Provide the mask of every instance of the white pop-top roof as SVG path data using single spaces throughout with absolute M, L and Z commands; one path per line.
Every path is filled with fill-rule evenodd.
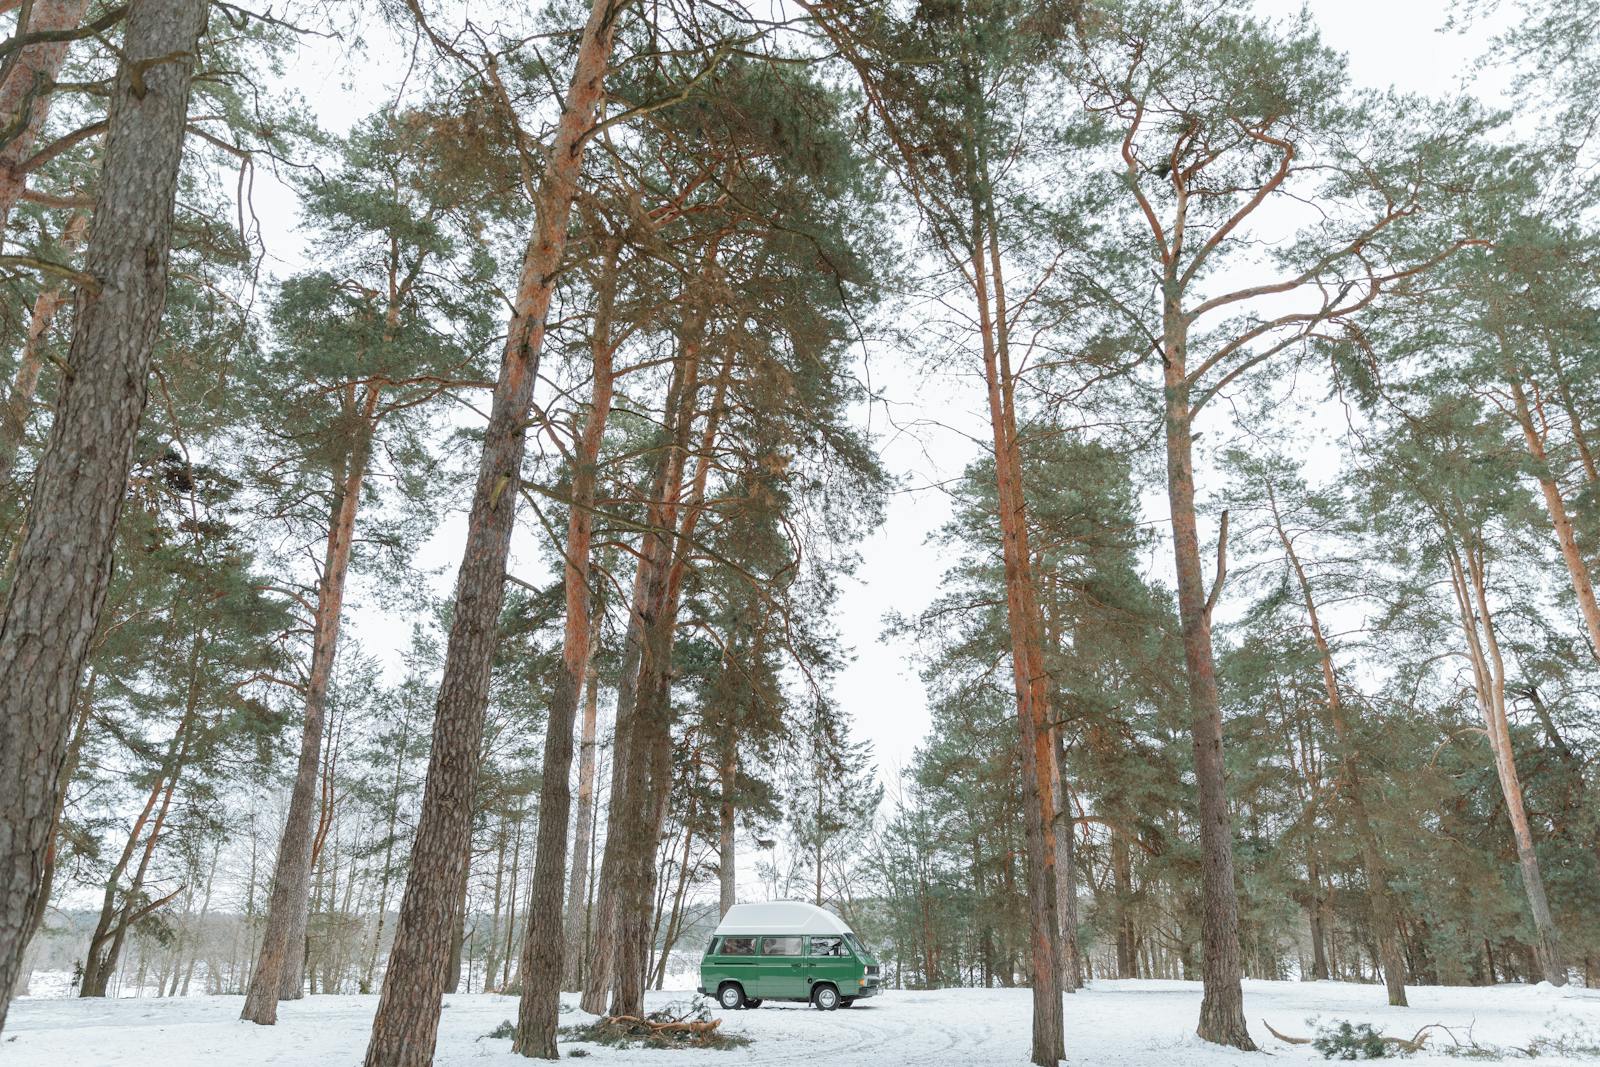
M 825 909 L 803 902 L 784 901 L 780 902 L 737 904 L 731 907 L 715 930 L 715 935 L 825 935 L 850 933 L 849 929 L 840 918 Z

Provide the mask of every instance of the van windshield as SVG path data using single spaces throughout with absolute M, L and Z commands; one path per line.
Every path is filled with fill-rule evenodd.
M 855 954 L 862 956 L 870 955 L 854 933 L 846 933 L 844 936 L 847 943 Z

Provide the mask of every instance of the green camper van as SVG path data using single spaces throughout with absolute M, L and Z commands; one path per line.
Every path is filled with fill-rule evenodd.
M 723 918 L 703 954 L 699 993 L 715 996 L 724 1009 L 758 1008 L 765 1000 L 808 1002 L 822 1011 L 851 1006 L 857 1000 L 880 992 L 879 963 L 839 917 L 822 908 L 798 901 L 733 905 Z

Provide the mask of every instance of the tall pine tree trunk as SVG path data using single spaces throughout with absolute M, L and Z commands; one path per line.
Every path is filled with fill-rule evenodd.
M 1237 890 L 1234 882 L 1231 820 L 1227 804 L 1221 711 L 1211 636 L 1211 604 L 1203 584 L 1195 499 L 1190 392 L 1187 376 L 1187 320 L 1176 295 L 1178 288 L 1169 263 L 1165 297 L 1163 351 L 1165 367 L 1167 474 L 1181 627 L 1187 673 L 1201 853 L 1203 999 L 1197 1033 L 1203 1040 L 1254 1051 L 1243 1012 Z
M 36 476 L 28 523 L 0 620 L 0 1028 L 19 969 L 30 918 L 36 910 L 77 687 L 109 582 L 113 540 L 147 391 L 150 358 L 165 299 L 173 209 L 194 63 L 208 5 L 203 0 L 133 0 L 118 71 L 112 87 L 99 196 L 83 271 L 94 283 L 80 288 L 60 402 Z
M 670 671 L 670 663 L 662 663 L 662 621 L 668 610 L 673 544 L 695 398 L 698 394 L 702 317 L 695 308 L 681 327 L 682 351 L 674 363 L 666 400 L 667 424 L 658 447 L 647 516 L 633 588 L 618 691 L 606 843 L 599 872 L 589 970 L 580 1006 L 594 1015 L 607 1010 L 607 995 L 623 992 L 625 961 L 635 959 L 634 943 L 645 935 L 636 912 L 649 895 L 640 896 L 640 882 L 653 864 L 638 858 L 647 834 L 650 772 L 654 740 L 654 679 Z M 640 963 L 636 982 L 628 983 L 642 997 L 643 967 Z M 706 258 L 705 271 L 711 271 L 715 249 Z M 619 1013 L 613 996 L 612 1014 Z
M 734 800 L 738 767 L 737 734 L 731 729 L 724 729 L 720 742 L 722 749 L 719 761 L 718 847 L 719 885 L 719 915 L 724 917 L 736 901 L 736 810 Z
M 701 384 L 699 373 L 703 318 L 697 314 L 686 327 L 685 355 L 670 427 L 671 444 L 665 449 L 665 478 L 648 537 L 654 544 L 645 604 L 631 748 L 635 786 L 626 796 L 628 803 L 608 835 L 607 853 L 618 846 L 625 887 L 616 921 L 611 1014 L 641 1014 L 651 933 L 652 904 L 657 884 L 656 856 L 670 796 L 672 769 L 670 681 L 680 591 L 687 564 L 687 550 L 703 508 L 703 496 L 735 350 L 730 347 L 715 381 L 715 389 L 703 425 L 696 466 L 685 500 L 684 481 Z M 708 278 L 716 257 L 714 249 L 705 261 Z
M 591 613 L 590 560 L 598 459 L 612 400 L 614 347 L 611 318 L 618 250 L 613 246 L 608 255 L 599 287 L 592 346 L 593 382 L 589 411 L 575 452 L 564 567 L 565 621 L 561 665 L 551 699 L 545 738 L 535 859 L 528 909 L 528 924 L 521 961 L 521 992 L 513 1051 L 529 1057 L 558 1059 L 559 994 L 563 975 L 563 889 L 571 802 L 570 777 L 575 719 L 591 657 L 594 620 Z
M 1057 904 L 1061 941 L 1060 960 L 1063 990 L 1073 994 L 1082 986 L 1081 969 L 1081 953 L 1078 936 L 1078 909 L 1074 846 L 1075 832 L 1069 797 L 1063 783 L 1065 772 L 1065 748 L 1061 730 L 1059 726 L 1052 728 L 1052 788 L 1056 797 L 1057 811 L 1055 822 L 1056 852 Z
M 308 906 L 310 863 L 326 705 L 340 631 L 344 595 L 358 510 L 371 442 L 371 422 L 379 393 L 376 387 L 367 386 L 361 404 L 358 433 L 334 479 L 328 531 L 313 628 L 312 656 L 304 693 L 302 744 L 270 892 L 263 940 L 240 1019 L 263 1025 L 275 1024 L 278 999 L 299 999 L 304 969 L 304 932 Z
M 579 44 L 577 60 L 539 193 L 537 230 L 527 249 L 485 436 L 436 711 L 432 750 L 409 874 L 365 1062 L 367 1067 L 425 1067 L 432 1059 L 453 927 L 460 922 L 458 889 L 470 846 L 472 798 L 481 758 L 481 738 L 525 443 L 525 430 L 546 329 L 545 321 L 563 254 L 586 141 L 597 122 L 621 0 L 594 0 Z
M 1065 1058 L 1057 893 L 1055 823 L 1057 813 L 1052 778 L 1055 755 L 1048 686 L 1042 651 L 1042 626 L 1031 567 L 1014 388 L 1007 333 L 1008 323 L 1001 266 L 992 213 L 975 203 L 969 280 L 976 296 L 996 472 L 999 519 L 1015 695 L 1019 727 L 1028 877 L 1028 904 L 1032 966 L 1032 1062 L 1044 1067 Z
M 563 960 L 563 989 L 580 990 L 583 979 L 588 925 L 588 894 L 594 813 L 597 752 L 598 682 L 594 661 L 597 650 L 600 619 L 597 597 L 591 596 L 591 640 L 579 753 L 578 800 L 575 821 L 572 866 L 566 901 L 567 914 Z
M 1487 564 L 1480 546 L 1470 544 L 1461 549 L 1451 544 L 1447 552 L 1454 594 L 1474 673 L 1475 687 L 1514 837 L 1525 891 L 1536 932 L 1534 958 L 1544 980 L 1558 986 L 1566 984 L 1566 974 L 1560 958 L 1559 940 L 1545 889 L 1514 756 L 1505 703 L 1505 668 L 1487 596 Z
M 1514 404 L 1515 418 L 1523 434 L 1527 449 L 1536 466 L 1535 473 L 1559 546 L 1590 642 L 1591 654 L 1600 659 L 1600 609 L 1587 566 L 1580 553 L 1573 527 L 1560 486 L 1550 465 L 1544 444 L 1544 437 L 1534 419 L 1523 384 L 1516 375 L 1510 375 L 1509 386 Z

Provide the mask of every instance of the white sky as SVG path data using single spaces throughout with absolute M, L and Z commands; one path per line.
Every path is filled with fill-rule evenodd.
M 835 694 L 855 737 L 872 741 L 884 778 L 891 783 L 924 736 L 929 720 L 921 688 L 905 648 L 882 638 L 882 619 L 888 611 L 914 613 L 933 597 L 944 563 L 927 538 L 948 515 L 948 499 L 933 485 L 956 476 L 976 452 L 966 433 L 981 440 L 988 428 L 978 379 L 911 369 L 888 356 L 873 356 L 870 369 L 873 382 L 892 400 L 897 425 L 926 420 L 917 432 L 895 434 L 882 408 L 871 413 L 871 426 L 883 442 L 883 461 L 909 488 L 890 499 L 886 523 L 860 547 L 863 560 L 858 579 L 846 585 L 838 606 L 838 625 L 857 658 L 840 676 Z M 1441 33 L 1449 5 L 1446 0 L 1310 0 L 1307 4 L 1330 46 L 1346 53 L 1357 84 L 1434 94 L 1447 94 L 1459 85 L 1482 48 L 1482 37 Z M 341 131 L 382 101 L 393 85 L 375 89 L 396 66 L 375 55 L 360 61 L 362 68 L 330 74 L 326 49 L 296 65 L 303 91 L 325 127 Z M 383 592 L 358 579 L 354 586 L 347 633 L 396 670 L 408 637 L 409 619 L 382 611 Z M 293 229 L 293 196 L 264 176 L 255 193 L 268 247 L 268 273 L 282 276 L 301 266 L 299 240 Z M 470 482 L 463 482 L 454 509 L 419 556 L 419 565 L 433 572 L 436 593 L 447 594 L 458 562 Z M 530 577 L 538 554 L 526 522 L 517 540 L 515 572 Z M 1257 9 L 1264 15 L 1290 16 L 1301 6 L 1289 0 L 1258 0 Z M 1163 496 L 1146 495 L 1147 521 L 1165 520 Z M 1158 554 L 1152 576 L 1169 582 L 1170 564 Z

